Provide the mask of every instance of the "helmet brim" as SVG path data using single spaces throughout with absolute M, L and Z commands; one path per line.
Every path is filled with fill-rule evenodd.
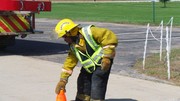
M 69 30 L 65 32 L 70 32 L 72 29 L 73 29 L 79 26 L 81 24 L 77 24 Z M 62 38 L 65 34 L 66 35 L 66 33 L 64 34 L 59 35 L 58 38 Z

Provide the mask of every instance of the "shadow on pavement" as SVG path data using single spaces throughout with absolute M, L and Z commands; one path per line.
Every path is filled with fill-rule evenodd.
M 104 101 L 137 101 L 139 100 L 130 99 L 126 98 L 128 99 L 108 99 Z
M 47 55 L 58 54 L 62 54 L 67 53 L 67 51 L 69 48 L 67 44 L 56 43 L 50 42 L 33 41 L 27 40 L 21 40 L 17 39 L 16 42 L 17 43 L 13 46 L 8 47 L 4 50 L 2 51 L 1 49 L 0 54 L 1 55 L 15 54 L 18 55 L 33 56 Z

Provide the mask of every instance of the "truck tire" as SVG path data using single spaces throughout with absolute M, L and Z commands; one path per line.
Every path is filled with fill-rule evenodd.
M 0 51 L 2 51 L 6 49 L 6 46 L 4 45 L 5 46 L 1 45 L 0 47 Z
M 11 46 L 15 45 L 15 37 L 17 36 L 13 35 L 4 35 L 0 36 L 0 50 L 2 50 L 9 46 Z

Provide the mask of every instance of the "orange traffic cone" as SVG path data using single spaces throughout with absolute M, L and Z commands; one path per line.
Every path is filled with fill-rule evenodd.
M 57 101 L 67 101 L 66 98 L 66 96 L 64 90 L 61 90 L 59 94 L 57 95 L 56 100 Z

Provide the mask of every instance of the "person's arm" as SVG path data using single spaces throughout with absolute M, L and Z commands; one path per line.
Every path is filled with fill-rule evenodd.
M 60 75 L 60 80 L 57 85 L 55 90 L 56 94 L 60 94 L 59 93 L 61 89 L 64 90 L 65 90 L 65 87 L 68 81 L 68 79 L 71 75 L 75 66 L 77 65 L 78 60 L 75 55 L 74 55 L 72 51 L 71 50 L 68 54 L 67 58 L 66 59 L 62 68 L 62 71 Z
M 91 27 L 91 29 L 92 35 L 94 39 L 97 43 L 98 44 L 103 48 L 103 56 L 101 62 L 101 69 L 105 71 L 108 71 L 111 65 L 111 61 L 115 56 L 115 49 L 118 44 L 118 40 L 116 35 L 110 30 L 108 29 L 95 27 Z
M 68 56 L 67 56 L 63 66 L 62 69 L 62 71 L 60 77 L 62 79 L 68 80 L 69 76 L 71 76 L 72 73 L 74 68 L 77 64 L 78 60 L 77 58 L 71 50 L 68 54 Z
M 95 40 L 97 43 L 98 44 L 103 48 L 103 51 L 104 57 L 114 58 L 115 54 L 115 49 L 118 44 L 118 40 L 116 35 L 110 30 L 105 28 L 91 27 L 91 29 L 92 35 Z

